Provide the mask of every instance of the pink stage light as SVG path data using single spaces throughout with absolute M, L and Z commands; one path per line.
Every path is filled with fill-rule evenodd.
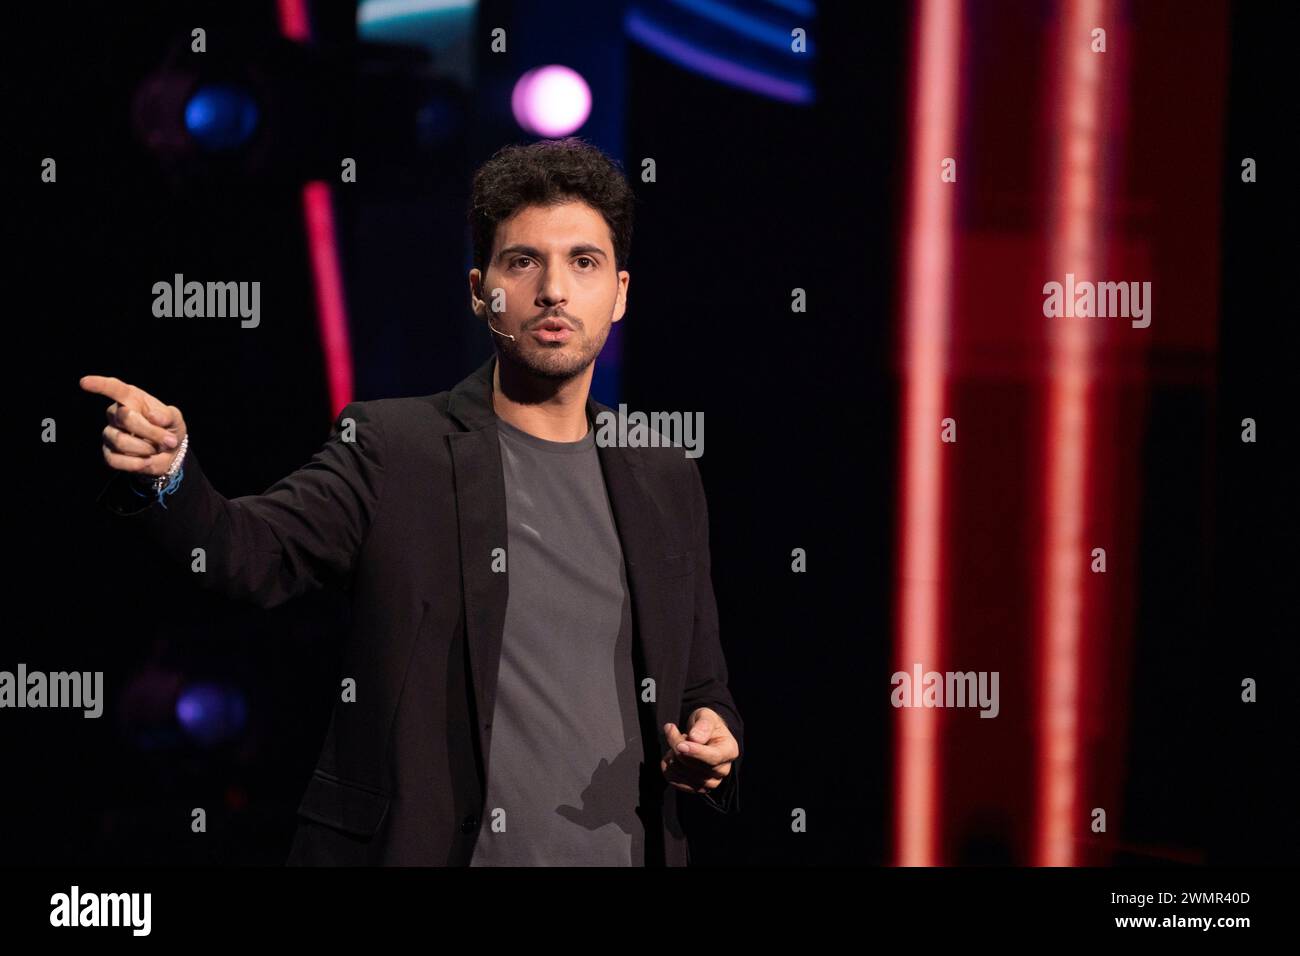
M 957 154 L 961 9 L 959 0 L 927 0 L 918 6 L 913 63 L 910 176 L 903 283 L 901 376 L 903 381 L 901 415 L 900 512 L 897 547 L 899 568 L 895 670 L 909 672 L 917 662 L 926 670 L 940 670 L 945 653 L 943 618 L 943 554 L 945 461 L 938 441 L 940 422 L 945 416 L 952 302 L 955 189 L 939 180 L 940 161 Z M 941 863 L 941 727 L 935 710 L 919 708 L 895 711 L 894 860 L 901 866 L 931 866 Z
M 353 398 L 353 367 L 349 334 L 349 326 L 330 187 L 325 182 L 313 181 L 304 185 L 302 195 L 309 250 L 316 295 L 318 328 L 326 370 L 332 415 L 337 415 Z
M 311 33 L 310 18 L 306 0 L 277 0 L 277 16 L 282 35 L 291 40 L 303 43 L 309 42 Z
M 548 65 L 531 70 L 523 74 L 516 83 L 512 95 L 512 110 L 516 120 L 522 128 L 535 135 L 551 138 L 567 136 L 582 127 L 590 116 L 592 101 L 590 88 L 582 76 L 570 68 L 560 65 Z
M 353 399 L 353 367 L 346 302 L 330 185 L 322 181 L 310 181 L 302 187 L 302 204 L 317 307 L 318 330 L 326 369 L 331 418 L 336 416 Z M 308 43 L 311 39 L 311 22 L 306 0 L 277 0 L 277 14 L 282 35 L 296 42 Z
M 1087 483 L 1088 466 L 1096 454 L 1092 423 L 1097 328 L 1085 322 L 1060 322 L 1053 329 L 1049 344 L 1050 377 L 1046 441 L 1041 639 L 1037 681 L 1043 692 L 1038 722 L 1034 863 L 1041 866 L 1072 866 L 1078 863 L 1077 835 L 1081 829 L 1080 792 L 1086 768 L 1082 750 L 1080 684 L 1084 649 L 1083 598 L 1090 505 Z M 1098 24 L 1112 22 L 1112 12 L 1102 0 L 1065 0 L 1061 8 L 1059 101 L 1051 232 L 1052 275 L 1096 276 L 1101 257 L 1098 239 L 1103 226 L 1099 192 L 1104 96 L 1101 60 L 1088 46 L 1089 31 Z

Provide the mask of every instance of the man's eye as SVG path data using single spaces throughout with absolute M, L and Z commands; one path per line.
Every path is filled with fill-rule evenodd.
M 520 262 L 531 261 L 530 257 L 521 256 L 515 258 L 512 262 L 512 267 L 517 267 Z
M 594 268 L 595 264 L 595 261 L 589 257 L 585 256 L 580 256 L 577 261 L 580 263 L 584 262 L 590 263 Z

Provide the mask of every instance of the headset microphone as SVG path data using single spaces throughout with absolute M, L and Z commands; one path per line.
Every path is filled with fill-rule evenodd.
M 490 305 L 488 308 L 489 314 L 486 320 L 489 328 L 497 334 L 515 341 L 515 336 L 497 330 L 492 324 L 490 316 L 492 310 Z

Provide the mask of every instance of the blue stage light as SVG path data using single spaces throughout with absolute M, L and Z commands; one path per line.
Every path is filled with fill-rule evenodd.
M 205 150 L 222 151 L 236 148 L 247 142 L 256 129 L 259 118 L 259 109 L 253 96 L 242 88 L 226 84 L 210 84 L 199 88 L 187 102 L 184 113 L 185 126 L 191 137 Z
M 775 100 L 808 107 L 817 99 L 812 71 L 816 50 L 810 35 L 815 24 L 816 7 L 813 0 L 632 0 L 624 14 L 625 35 L 649 50 L 686 69 L 719 82 Z M 794 29 L 803 29 L 802 46 L 796 50 Z

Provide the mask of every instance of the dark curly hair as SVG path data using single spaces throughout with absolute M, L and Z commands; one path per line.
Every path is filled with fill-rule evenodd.
M 618 162 L 593 145 L 573 136 L 557 140 L 542 140 L 526 145 L 510 145 L 499 150 L 474 173 L 468 215 L 475 267 L 485 276 L 498 224 L 526 206 L 558 204 L 576 199 L 587 203 L 602 215 L 612 232 L 616 270 L 625 269 L 630 253 L 635 198 Z

